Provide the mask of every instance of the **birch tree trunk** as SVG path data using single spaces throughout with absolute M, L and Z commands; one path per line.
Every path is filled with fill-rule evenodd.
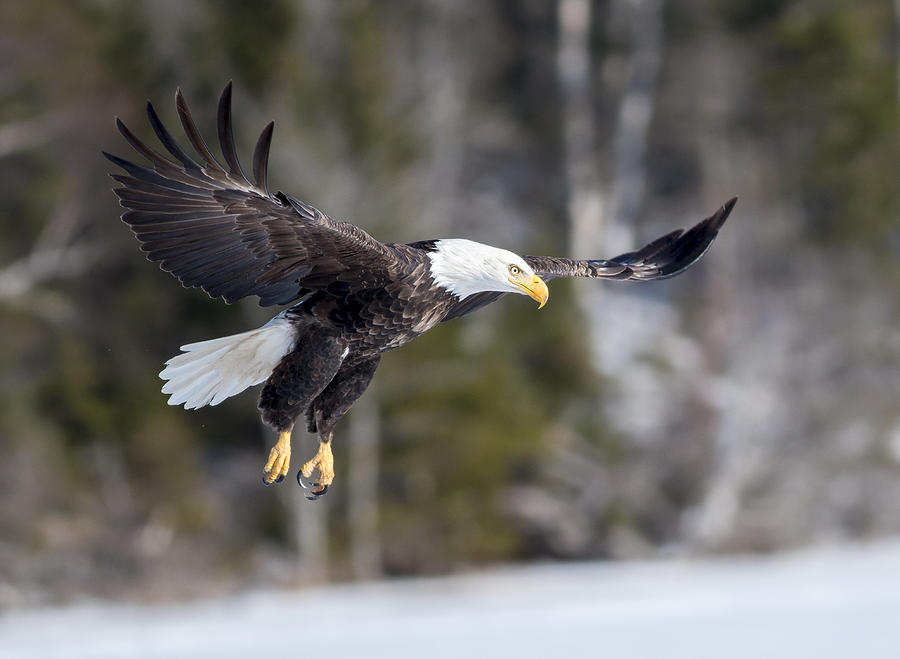
M 605 201 L 596 162 L 598 155 L 597 140 L 591 106 L 590 83 L 590 54 L 589 33 L 591 22 L 591 3 L 587 0 L 560 0 L 558 4 L 558 42 L 557 69 L 562 95 L 565 181 L 567 189 L 567 212 L 569 227 L 569 242 L 568 251 L 574 258 L 595 256 L 602 244 L 598 238 L 603 235 Z M 603 368 L 594 338 L 599 330 L 596 309 L 599 293 L 590 293 L 589 287 L 597 282 L 576 281 L 576 297 L 582 312 L 590 327 L 591 361 L 596 371 L 602 372 Z
M 645 194 L 645 159 L 647 139 L 654 108 L 654 101 L 659 74 L 662 45 L 662 0 L 623 0 L 621 3 L 629 14 L 631 49 L 628 57 L 626 78 L 617 118 L 614 147 L 614 171 L 607 235 L 608 246 L 615 254 L 633 247 L 633 228 Z
M 568 190 L 567 209 L 569 224 L 569 252 L 575 257 L 587 257 L 598 247 L 596 237 L 602 233 L 604 201 L 596 165 L 597 143 L 590 103 L 590 64 L 589 31 L 591 20 L 591 5 L 589 0 L 560 0 L 558 7 L 559 38 L 558 43 L 557 68 L 563 99 L 564 167 Z
M 896 77 L 896 88 L 898 112 L 900 112 L 900 0 L 894 0 L 894 20 L 895 24 L 894 35 L 895 73 Z M 898 134 L 898 141 L 900 141 L 900 134 Z
M 632 227 L 644 193 L 644 158 L 658 76 L 662 44 L 662 0 L 618 0 L 613 10 L 625 19 L 631 43 L 626 66 L 626 74 L 615 128 L 613 177 L 609 185 L 602 186 L 596 163 L 599 153 L 590 102 L 589 26 L 591 22 L 591 4 L 586 0 L 562 0 L 559 4 L 559 44 L 558 67 L 564 102 L 566 180 L 568 184 L 568 211 L 570 227 L 570 253 L 579 257 L 595 257 L 625 251 L 634 247 Z M 609 324 L 611 295 L 595 282 L 579 282 L 579 301 L 589 323 L 594 366 L 600 372 L 607 372 L 630 360 L 634 351 L 621 344 L 630 337 L 642 335 L 629 326 L 611 334 Z M 613 191 L 606 199 L 603 188 Z
M 598 166 L 600 152 L 590 96 L 591 75 L 589 31 L 592 5 L 586 0 L 561 0 L 558 6 L 559 41 L 558 72 L 563 95 L 564 151 L 570 233 L 570 253 L 577 257 L 602 257 L 634 248 L 632 228 L 644 194 L 646 139 L 652 117 L 662 46 L 662 0 L 615 0 L 610 13 L 620 18 L 618 27 L 627 35 L 628 47 L 621 68 L 625 71 L 614 133 L 613 164 L 609 181 L 602 181 Z M 578 303 L 587 322 L 592 364 L 598 374 L 616 373 L 624 365 L 628 365 L 628 382 L 616 382 L 619 393 L 613 405 L 597 406 L 597 414 L 618 421 L 619 430 L 629 438 L 640 433 L 644 418 L 653 426 L 655 417 L 644 412 L 658 408 L 659 395 L 641 383 L 653 382 L 653 374 L 641 377 L 648 367 L 635 363 L 635 356 L 663 329 L 672 323 L 664 311 L 655 311 L 629 290 L 613 291 L 595 281 L 580 281 L 576 282 Z M 567 528 L 582 529 L 568 545 L 577 552 L 586 552 L 598 540 L 582 530 L 596 524 L 596 516 L 616 495 L 609 482 L 614 476 L 602 462 L 593 461 L 593 448 L 576 441 L 571 454 L 560 451 L 559 467 L 571 477 L 573 457 L 583 473 L 574 500 L 567 500 L 560 516 L 575 523 L 557 525 L 556 534 L 565 537 Z M 611 553 L 633 554 L 638 543 L 625 532 L 603 540 Z
M 663 44 L 663 0 L 617 0 L 613 5 L 611 26 L 627 35 L 627 45 L 620 68 L 625 70 L 613 136 L 613 161 L 610 201 L 603 224 L 604 250 L 600 256 L 622 253 L 639 245 L 634 229 L 645 196 L 646 146 L 654 108 Z M 595 285 L 589 290 L 587 307 L 595 313 L 593 341 L 597 348 L 603 373 L 619 373 L 628 370 L 630 376 L 617 382 L 616 398 L 608 403 L 608 415 L 632 442 L 645 443 L 657 436 L 671 406 L 661 389 L 665 385 L 651 366 L 635 359 L 638 355 L 652 353 L 665 345 L 663 338 L 677 332 L 675 314 L 668 301 L 640 296 L 635 289 L 627 287 L 610 287 L 604 291 L 602 308 L 599 301 L 600 287 Z

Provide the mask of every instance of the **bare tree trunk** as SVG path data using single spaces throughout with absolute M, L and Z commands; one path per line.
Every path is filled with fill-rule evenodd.
M 590 53 L 589 34 L 591 22 L 591 3 L 587 0 L 560 0 L 558 6 L 558 39 L 557 70 L 562 92 L 565 178 L 567 186 L 567 211 L 569 226 L 569 253 L 575 258 L 596 256 L 601 246 L 604 224 L 605 200 L 596 163 L 598 152 L 590 95 Z M 575 281 L 576 297 L 584 317 L 588 320 L 592 363 L 597 372 L 602 372 L 603 368 L 600 352 L 596 349 L 600 323 L 596 310 L 599 306 L 599 293 L 590 281 Z
M 565 154 L 570 230 L 570 252 L 577 257 L 597 257 L 634 248 L 632 227 L 644 193 L 646 141 L 653 110 L 662 48 L 662 0 L 617 0 L 611 9 L 628 33 L 630 46 L 624 66 L 625 74 L 614 133 L 614 163 L 611 180 L 604 186 L 597 165 L 600 155 L 589 92 L 591 82 L 589 36 L 591 4 L 585 0 L 561 0 L 559 4 L 559 45 L 558 70 L 564 97 Z M 589 329 L 592 363 L 598 373 L 615 372 L 626 361 L 631 374 L 641 368 L 634 363 L 635 354 L 646 347 L 652 327 L 664 326 L 658 313 L 647 315 L 640 301 L 627 291 L 615 292 L 590 281 L 577 282 L 578 299 Z M 608 485 L 611 474 L 599 463 L 593 464 L 586 457 L 577 461 L 590 472 L 582 481 L 577 499 L 568 503 L 566 517 L 584 520 L 581 525 L 585 526 L 613 495 Z M 629 377 L 629 382 L 619 382 L 621 393 L 614 410 L 598 409 L 598 413 L 622 419 L 619 428 L 631 435 L 635 426 L 634 398 L 644 404 L 648 392 L 635 385 L 648 379 Z M 614 414 L 623 400 L 626 413 Z M 589 447 L 584 446 L 586 456 L 593 454 Z M 634 324 L 622 320 L 634 317 Z M 574 456 L 581 450 L 573 446 Z
M 347 484 L 348 506 L 348 521 L 350 540 L 350 560 L 354 575 L 359 578 L 372 579 L 381 575 L 381 553 L 377 527 L 378 513 L 378 495 L 380 419 L 377 403 L 371 390 L 358 400 L 348 418 L 346 433 L 347 458 L 349 465 L 349 475 Z
M 314 501 L 306 500 L 295 479 L 296 472 L 305 461 L 313 456 L 318 443 L 318 436 L 307 432 L 305 419 L 302 415 L 296 423 L 292 436 L 292 452 L 291 471 L 283 483 L 274 486 L 285 512 L 286 528 L 292 548 L 296 553 L 295 573 L 299 581 L 305 584 L 325 582 L 329 571 L 328 550 L 327 514 L 329 501 L 327 496 Z M 260 452 L 260 460 L 264 461 L 276 439 L 275 433 L 260 420 L 260 434 L 264 450 Z M 245 314 L 254 327 L 267 321 L 270 315 L 266 310 L 244 305 Z
M 615 164 L 611 186 L 602 186 L 596 163 L 599 154 L 590 101 L 589 32 L 591 5 L 587 0 L 561 0 L 559 4 L 559 41 L 558 68 L 564 99 L 566 177 L 569 189 L 570 254 L 583 257 L 625 251 L 633 247 L 633 226 L 645 189 L 644 159 L 660 65 L 662 44 L 662 0 L 619 0 L 615 8 L 626 20 L 631 38 L 631 47 L 626 66 L 627 74 L 617 117 L 614 147 Z M 608 315 L 601 303 L 602 288 L 591 282 L 580 282 L 579 300 L 590 323 L 595 367 L 602 372 L 609 368 L 608 357 L 621 352 L 617 347 L 611 350 L 601 330 Z M 606 198 L 602 191 L 605 187 L 613 192 Z
M 637 245 L 634 228 L 645 193 L 646 145 L 653 112 L 663 45 L 663 0 L 617 0 L 612 7 L 615 28 L 628 35 L 628 48 L 623 67 L 625 71 L 614 132 L 614 165 L 610 188 L 612 192 L 603 224 L 604 254 L 615 254 L 633 249 Z M 656 350 L 661 343 L 660 338 L 675 331 L 675 318 L 668 303 L 637 296 L 635 289 L 611 287 L 603 292 L 603 305 L 599 301 L 600 287 L 593 286 L 588 292 L 587 306 L 595 316 L 593 340 L 604 372 L 617 373 L 627 366 L 630 376 L 619 384 L 618 397 L 609 408 L 609 415 L 633 441 L 640 441 L 640 435 L 656 434 L 666 411 L 665 397 L 660 395 L 655 375 L 648 364 L 635 363 L 636 355 Z
M 894 36 L 895 62 L 896 88 L 898 111 L 900 111 L 900 0 L 894 0 L 894 19 L 895 23 Z M 900 133 L 897 137 L 900 138 Z
M 567 207 L 570 229 L 569 252 L 575 256 L 589 256 L 598 246 L 594 237 L 602 234 L 604 202 L 595 160 L 598 152 L 590 100 L 590 65 L 589 32 L 591 20 L 591 5 L 589 0 L 560 0 L 558 4 L 559 46 L 557 57 L 557 69 L 563 95 L 564 157 L 566 180 L 568 188 Z
M 633 227 L 645 193 L 645 160 L 647 137 L 652 118 L 660 66 L 662 45 L 662 0 L 624 0 L 630 17 L 632 49 L 628 60 L 625 86 L 619 108 L 615 134 L 614 153 L 615 169 L 607 229 L 607 245 L 615 254 L 633 247 Z
M 289 514 L 291 535 L 297 552 L 297 574 L 302 583 L 319 583 L 327 580 L 329 564 L 328 559 L 328 543 L 327 514 L 330 500 L 326 496 L 311 502 L 307 500 L 289 477 L 279 490 L 279 494 L 285 507 Z M 318 436 L 301 431 L 305 425 L 302 418 L 295 428 L 294 439 L 294 452 L 300 455 L 300 460 L 295 462 L 294 467 L 295 472 L 305 460 L 307 455 L 312 456 L 318 443 Z
M 593 123 L 589 94 L 590 76 L 588 31 L 591 5 L 587 0 L 561 0 L 559 4 L 559 44 L 558 69 L 564 96 L 565 146 L 566 174 L 569 188 L 570 252 L 576 256 L 597 256 L 607 252 L 625 251 L 633 247 L 632 226 L 644 192 L 644 159 L 661 57 L 662 41 L 662 0 L 619 0 L 614 9 L 623 17 L 631 36 L 631 47 L 626 67 L 627 72 L 615 129 L 615 165 L 612 185 L 602 186 L 595 162 L 598 157 L 597 139 Z M 634 350 L 620 344 L 634 334 L 629 327 L 610 333 L 608 307 L 613 297 L 594 282 L 581 282 L 578 298 L 589 323 L 594 366 L 601 372 L 614 368 L 623 360 L 630 360 Z M 613 190 L 610 199 L 604 199 L 603 187 Z
M 323 497 L 315 501 L 306 500 L 301 489 L 296 484 L 294 476 L 307 457 L 311 457 L 318 442 L 318 436 L 305 432 L 305 423 L 302 417 L 296 425 L 292 438 L 292 471 L 281 484 L 275 486 L 286 515 L 286 525 L 291 544 L 296 553 L 295 573 L 298 580 L 304 584 L 320 583 L 327 580 L 329 568 L 327 546 L 328 542 L 327 523 L 328 497 Z M 275 440 L 272 430 L 260 423 L 265 452 L 260 454 L 260 458 L 264 459 Z
M 416 211 L 418 229 L 425 235 L 436 235 L 446 230 L 459 198 L 459 182 L 463 167 L 465 140 L 459 138 L 465 134 L 465 89 L 469 72 L 466 55 L 459 53 L 453 40 L 453 31 L 457 23 L 465 20 L 465 7 L 460 3 L 450 3 L 439 0 L 430 0 L 424 4 L 428 18 L 424 20 L 419 37 L 423 43 L 422 56 L 416 67 L 416 75 L 423 91 L 419 122 L 426 129 L 421 132 L 426 155 L 420 167 L 408 177 L 419 189 L 410 196 L 414 199 L 424 200 Z

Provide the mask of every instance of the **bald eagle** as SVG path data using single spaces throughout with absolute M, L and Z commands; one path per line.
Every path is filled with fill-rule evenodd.
M 298 484 L 318 473 L 309 490 L 311 499 L 323 495 L 335 478 L 331 442 L 334 426 L 366 389 L 384 352 L 398 348 L 442 322 L 463 316 L 509 293 L 528 295 L 544 307 L 550 294 L 545 282 L 557 276 L 646 280 L 672 277 L 684 271 L 705 253 L 734 206 L 734 198 L 692 228 L 670 232 L 638 250 L 609 259 L 577 260 L 544 256 L 525 256 L 465 239 L 433 239 L 408 244 L 382 243 L 352 223 L 336 220 L 308 204 L 283 192 L 269 193 L 266 167 L 275 123 L 265 126 L 256 144 L 249 178 L 238 161 L 233 137 L 230 81 L 220 96 L 217 117 L 218 137 L 224 164 L 213 155 L 198 130 L 180 89 L 175 92 L 177 114 L 199 161 L 185 151 L 164 126 L 150 102 L 146 108 L 151 127 L 168 154 L 164 156 L 137 138 L 117 117 L 116 124 L 124 139 L 153 165 L 149 168 L 104 152 L 106 157 L 125 172 L 111 175 L 122 186 L 113 190 L 126 210 L 121 219 L 132 229 L 147 257 L 188 287 L 200 287 L 210 296 L 230 303 L 247 296 L 258 296 L 261 306 L 291 305 L 260 328 L 239 334 L 185 345 L 160 373 L 169 404 L 194 409 L 219 403 L 253 385 L 264 383 L 257 405 L 263 420 L 279 434 L 264 466 L 264 484 L 280 483 L 289 471 L 292 431 L 296 418 L 304 411 L 308 430 L 319 434 L 319 450 L 297 473 Z

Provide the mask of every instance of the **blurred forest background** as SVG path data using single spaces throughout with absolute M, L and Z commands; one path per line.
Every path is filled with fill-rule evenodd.
M 456 571 L 492 562 L 762 551 L 900 533 L 900 41 L 900 4 L 886 0 L 588 0 L 212 2 L 83 0 L 0 4 L 0 609 L 82 597 L 185 598 L 251 587 Z M 203 132 L 212 137 L 217 93 L 233 78 L 237 139 L 245 164 L 263 124 L 276 119 L 269 187 L 283 189 L 390 242 L 462 236 L 526 253 L 608 257 L 706 216 L 733 194 L 741 197 L 734 214 L 703 263 L 678 279 L 650 284 L 553 281 L 550 306 L 538 313 L 530 299 L 511 299 L 439 328 L 384 359 L 373 386 L 336 431 L 336 484 L 323 501 L 308 503 L 292 480 L 265 489 L 260 472 L 273 437 L 256 418 L 256 389 L 197 413 L 167 406 L 157 374 L 179 345 L 255 328 L 277 312 L 248 301 L 229 307 L 179 283 L 144 259 L 120 214 L 100 149 L 135 158 L 113 127 L 117 114 L 141 137 L 152 138 L 142 107 L 149 97 L 175 134 L 174 89 L 182 86 Z M 313 437 L 295 438 L 294 468 L 315 450 Z

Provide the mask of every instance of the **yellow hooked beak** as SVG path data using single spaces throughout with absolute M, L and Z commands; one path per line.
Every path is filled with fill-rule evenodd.
M 524 281 L 514 278 L 509 278 L 509 281 L 522 290 L 526 294 L 535 300 L 539 302 L 539 309 L 543 307 L 547 302 L 549 298 L 549 290 L 545 282 L 536 275 L 533 275 L 530 280 Z

